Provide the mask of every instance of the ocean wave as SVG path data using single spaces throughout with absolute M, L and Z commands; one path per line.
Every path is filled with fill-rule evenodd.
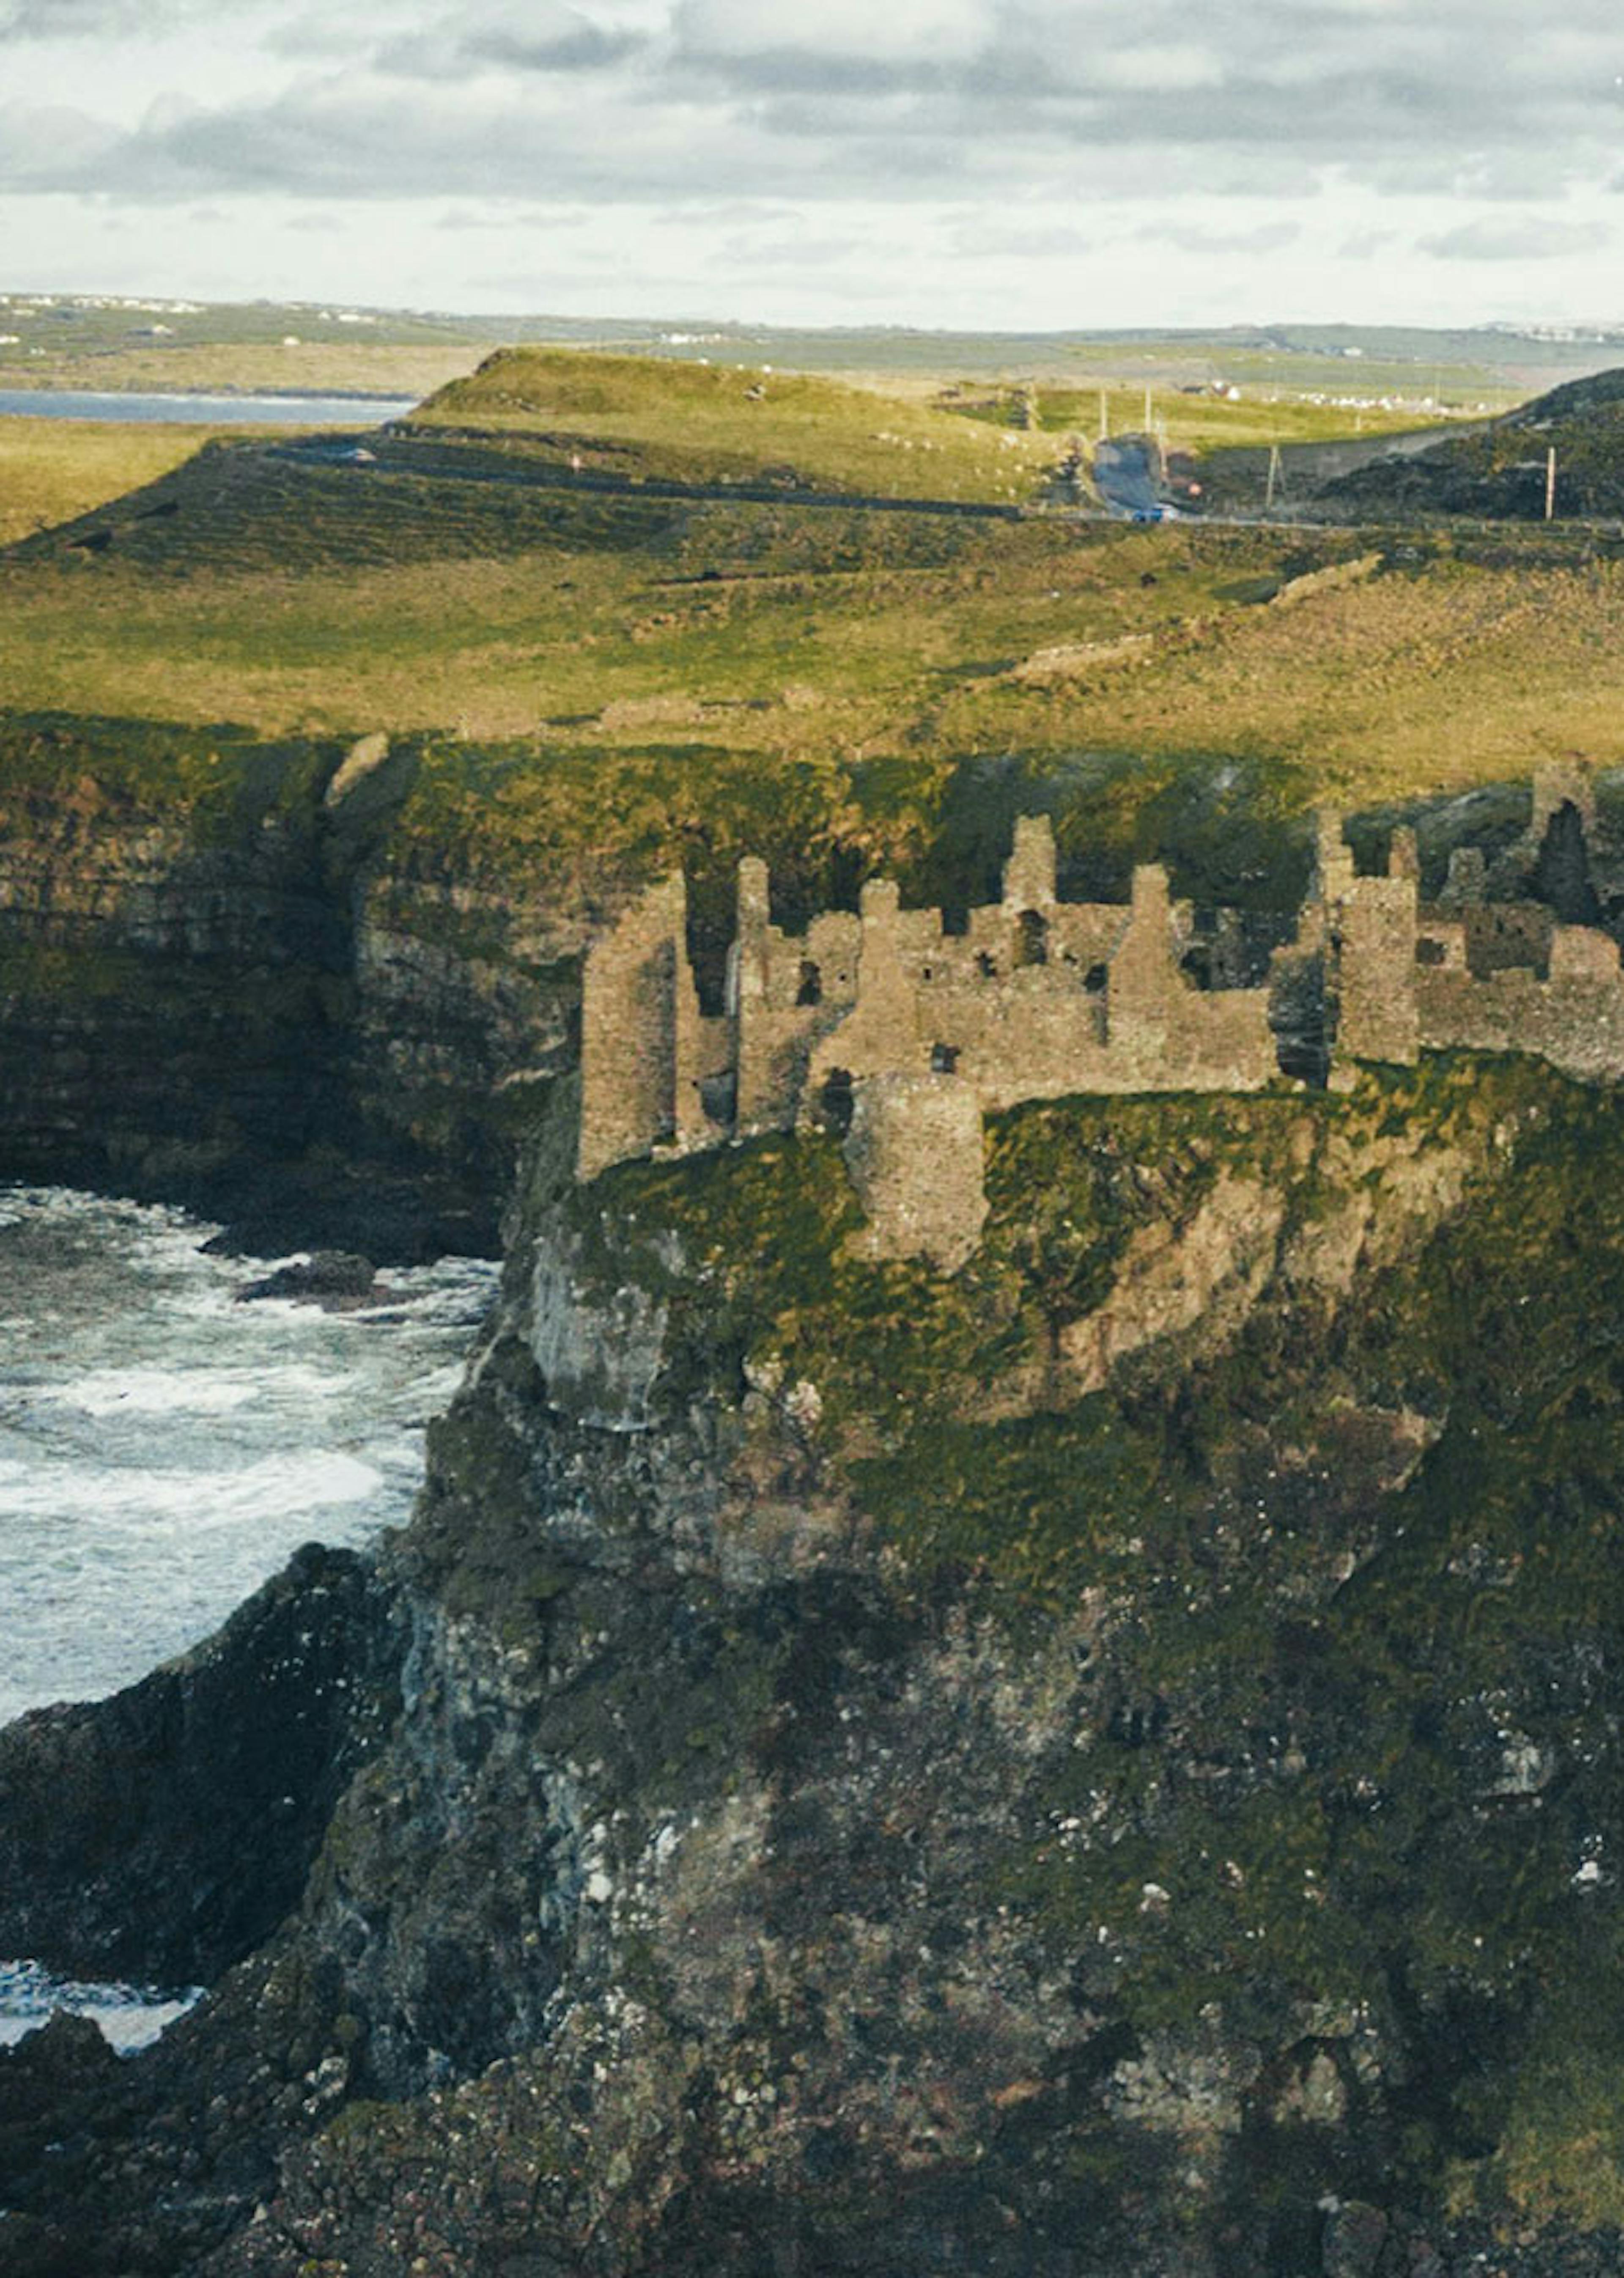
M 375 1466 L 343 1451 L 316 1449 L 269 1455 L 239 1468 L 121 1467 L 108 1464 L 69 1464 L 44 1466 L 16 1462 L 0 1466 L 0 1518 L 36 1517 L 62 1510 L 93 1516 L 104 1523 L 148 1517 L 190 1533 L 237 1525 L 244 1519 L 294 1510 L 309 1512 L 366 1500 L 383 1484 L 383 1475 Z

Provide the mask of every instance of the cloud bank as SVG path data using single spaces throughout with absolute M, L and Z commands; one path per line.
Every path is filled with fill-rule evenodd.
M 801 267 L 808 321 L 897 287 L 906 321 L 1018 323 L 1076 324 L 1075 301 L 1117 297 L 1083 322 L 1206 321 L 1224 300 L 1236 317 L 1304 308 L 1302 291 L 1361 297 L 1348 315 L 1416 312 L 1613 315 L 1624 155 L 1624 35 L 1610 0 L 1561 0 L 1531 40 L 1525 7 L 1498 0 L 1216 0 L 1199 14 L 1175 0 L 806 0 L 792 14 L 749 0 L 480 0 L 464 10 L 418 0 L 339 21 L 293 0 L 0 0 L 0 224 L 42 283 L 54 241 L 69 270 L 94 258 L 120 215 L 216 211 L 248 269 L 243 289 L 286 290 L 271 248 L 318 208 L 337 246 L 367 243 L 375 297 L 451 302 L 512 283 L 600 292 L 614 271 L 620 308 L 675 304 L 748 315 L 759 290 L 784 321 Z M 460 281 L 435 219 L 451 202 L 516 230 L 510 270 Z M 719 205 L 773 202 L 781 213 L 764 237 L 708 219 Z M 199 219 L 179 228 L 181 262 L 218 263 L 225 241 Z M 547 208 L 551 241 L 521 254 L 522 213 Z

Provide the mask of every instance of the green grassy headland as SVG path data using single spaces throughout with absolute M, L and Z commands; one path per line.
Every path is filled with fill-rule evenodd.
M 500 357 L 432 400 L 404 439 L 363 438 L 377 463 L 348 466 L 257 440 L 34 424 L 0 431 L 11 534 L 111 493 L 109 503 L 0 557 L 0 650 L 9 710 L 341 737 L 380 727 L 422 744 L 424 826 L 469 839 L 499 828 L 504 862 L 543 859 L 559 832 L 633 848 L 744 833 L 783 808 L 810 812 L 866 841 L 927 837 L 953 785 L 998 765 L 1035 785 L 1132 755 L 1113 795 L 1125 814 L 1239 767 L 1253 797 L 1294 813 L 1329 795 L 1356 804 L 1523 776 L 1546 753 L 1624 759 L 1624 568 L 1575 532 L 1465 538 L 984 519 L 730 499 L 721 476 L 757 479 L 786 464 L 820 486 L 1001 498 L 1015 468 L 1033 489 L 1057 454 L 1057 437 L 815 378 L 549 351 Z M 558 462 L 575 455 L 623 474 L 716 478 L 709 499 L 570 490 Z M 1294 601 L 1293 579 L 1376 549 L 1369 575 Z

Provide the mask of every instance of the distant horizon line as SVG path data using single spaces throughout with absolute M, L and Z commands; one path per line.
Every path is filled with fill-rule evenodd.
M 60 290 L 50 287 L 0 285 L 0 305 L 123 307 L 144 312 L 277 310 L 334 312 L 332 322 L 358 316 L 477 326 L 510 323 L 661 335 L 671 344 L 702 345 L 704 335 L 801 334 L 824 338 L 904 337 L 915 339 L 1017 340 L 1063 343 L 1213 340 L 1303 334 L 1407 334 L 1436 339 L 1484 336 L 1557 345 L 1624 340 L 1624 319 L 1483 317 L 1469 323 L 1428 325 L 1390 319 L 1288 317 L 1231 319 L 1225 323 L 1112 325 L 997 326 L 886 322 L 812 324 L 698 314 L 589 316 L 547 309 L 473 310 L 351 300 L 333 295 L 213 298 L 174 290 L 120 288 Z

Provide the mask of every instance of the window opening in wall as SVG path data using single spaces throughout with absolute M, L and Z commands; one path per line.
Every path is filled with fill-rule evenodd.
M 1039 912 L 1028 910 L 1019 913 L 1016 943 L 1016 963 L 1018 967 L 1047 964 L 1048 956 L 1048 921 Z
M 1446 944 L 1440 941 L 1424 936 L 1417 940 L 1414 955 L 1417 966 L 1434 967 L 1444 966 L 1447 960 Z
M 854 1106 L 853 1078 L 849 1071 L 838 1068 L 831 1071 L 824 1082 L 820 1097 L 821 1112 L 826 1128 L 835 1135 L 843 1137 L 850 1128 Z
M 1088 968 L 1084 980 L 1085 990 L 1093 994 L 1103 994 L 1107 988 L 1109 977 L 1109 967 L 1103 963 L 1096 963 Z
M 934 1073 L 946 1074 L 957 1074 L 960 1052 L 959 1047 L 937 1041 L 931 1048 L 931 1068 Z
M 997 973 L 996 961 L 990 952 L 984 951 L 978 952 L 976 960 L 977 971 L 981 977 L 995 977 Z
M 800 975 L 797 1002 L 800 1005 L 818 1005 L 822 1000 L 822 986 L 820 968 L 812 959 L 802 959 L 800 968 Z

